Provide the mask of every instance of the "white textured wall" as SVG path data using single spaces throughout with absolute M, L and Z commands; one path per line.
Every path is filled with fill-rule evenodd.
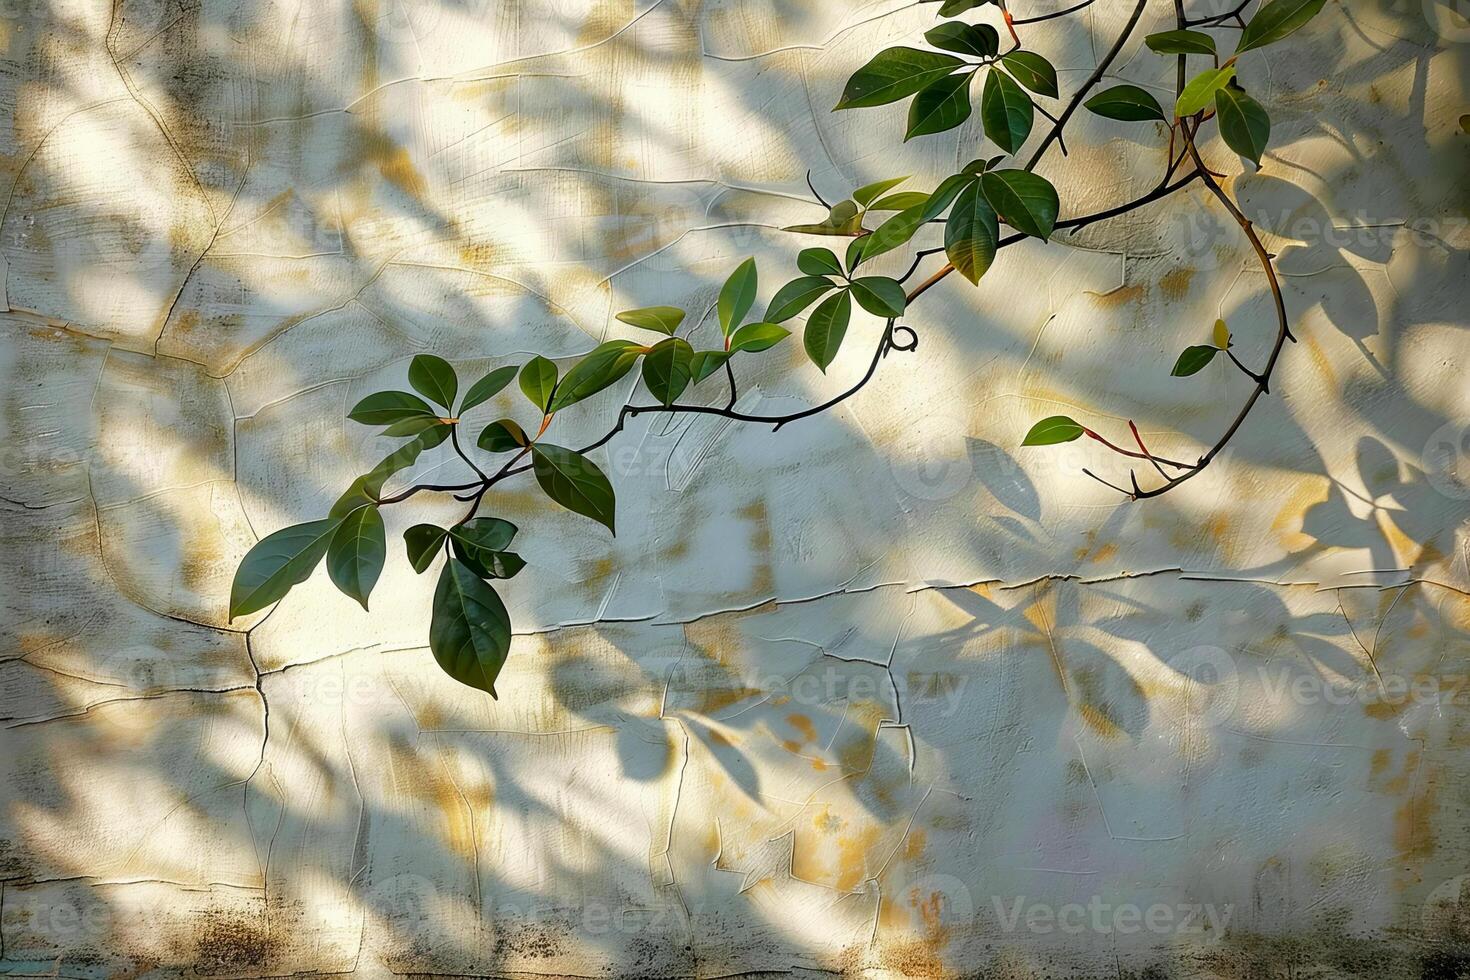
M 736 261 L 756 253 L 767 297 L 805 243 L 775 229 L 815 218 L 803 174 L 831 195 L 901 172 L 925 188 L 973 156 L 979 125 L 901 145 L 901 109 L 828 113 L 848 73 L 881 45 L 917 39 L 935 9 L 885 0 L 122 0 L 23 0 L 0 20 L 0 170 L 4 170 L 0 630 L 0 971 L 58 976 L 339 973 L 721 976 L 759 971 L 1207 976 L 1453 976 L 1470 930 L 1457 877 L 1469 871 L 1470 494 L 1424 458 L 1467 426 L 1466 28 L 1434 0 L 1335 0 L 1305 32 L 1241 65 L 1276 122 L 1264 172 L 1229 183 L 1278 252 L 1298 336 L 1268 397 L 1214 468 L 1162 500 L 1128 505 L 1079 471 L 1125 472 L 1085 446 L 1018 450 L 1031 421 L 1063 410 L 1125 433 L 1132 417 L 1158 452 L 1187 457 L 1212 440 L 1247 390 L 1243 377 L 1214 369 L 1191 384 L 1166 377 L 1175 354 L 1227 316 L 1246 360 L 1257 360 L 1274 331 L 1260 270 L 1203 190 L 1055 243 L 1009 248 L 979 289 L 947 279 L 906 318 L 922 338 L 842 410 L 776 432 L 711 419 L 637 420 L 603 455 L 620 495 L 618 539 L 514 483 L 488 509 L 519 524 L 528 568 L 506 591 L 519 634 L 495 702 L 444 677 L 425 648 L 431 583 L 412 575 L 396 543 L 404 526 L 452 513 L 434 504 L 389 509 L 390 563 L 367 614 L 317 575 L 272 613 L 229 626 L 224 603 L 235 564 L 259 535 L 314 517 L 385 448 L 342 417 L 358 396 L 402 381 L 411 354 L 434 350 L 468 373 L 538 353 L 570 357 L 623 330 L 612 311 L 660 302 L 703 311 Z M 1162 154 L 1156 132 L 1079 117 L 1067 148 L 1044 164 L 1071 215 L 1108 207 L 1150 187 Z M 788 342 L 747 377 L 743 406 L 769 412 L 817 401 L 860 374 L 879 325 L 864 317 L 826 379 Z M 1132 5 L 1101 0 L 1084 16 L 1027 33 L 1076 86 Z M 556 441 L 575 446 L 609 424 L 627 385 L 556 421 Z M 1172 84 L 1172 68 L 1133 43 L 1115 73 L 1144 84 Z M 1159 0 L 1138 33 L 1171 26 L 1171 5 Z M 454 470 L 435 455 L 417 473 Z

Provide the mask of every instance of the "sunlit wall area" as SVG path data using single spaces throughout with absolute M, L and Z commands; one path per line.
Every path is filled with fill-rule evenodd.
M 1307 28 L 1241 64 L 1272 113 L 1271 147 L 1258 171 L 1212 137 L 1202 148 L 1275 258 L 1294 334 L 1267 393 L 1211 468 L 1160 499 L 1133 501 L 1083 471 L 1126 484 L 1130 460 L 1092 440 L 1022 448 L 1035 420 L 1064 413 L 1171 458 L 1198 457 L 1253 387 L 1227 364 L 1172 378 L 1175 357 L 1224 319 L 1242 360 L 1257 363 L 1276 334 L 1271 294 L 1249 242 L 1201 183 L 1117 219 L 1005 249 L 978 286 L 948 276 L 902 318 L 918 339 L 840 406 L 778 429 L 713 415 L 637 415 L 595 455 L 617 491 L 617 534 L 552 504 L 528 475 L 493 489 L 483 511 L 516 523 L 526 569 L 500 589 L 517 632 L 494 699 L 446 677 L 426 645 L 435 583 L 403 557 L 406 527 L 455 521 L 465 503 L 429 493 L 386 509 L 388 562 L 366 611 L 318 571 L 271 611 L 230 619 L 230 583 L 241 558 L 265 534 L 318 517 L 395 443 L 344 416 L 366 393 L 404 386 L 412 356 L 435 352 L 469 378 L 540 354 L 567 364 L 605 339 L 639 336 L 616 312 L 666 303 L 689 311 L 696 343 L 719 344 L 716 299 L 727 274 L 754 255 L 762 309 L 816 238 L 784 231 L 881 177 L 926 192 L 986 149 L 980 122 L 903 142 L 904 106 L 831 112 L 850 74 L 882 46 L 921 43 L 937 4 L 854 0 L 24 0 L 0 11 L 0 411 L 0 973 L 64 977 L 325 975 L 728 977 L 778 972 L 814 976 L 1452 977 L 1469 968 L 1470 757 L 1469 21 L 1438 0 L 1332 0 Z M 1167 162 L 1168 126 L 1118 124 L 1081 110 L 1038 170 L 1061 190 L 1063 217 L 1105 210 L 1149 191 Z M 837 359 L 820 373 L 794 338 L 743 364 L 737 411 L 772 415 L 818 404 L 862 379 L 885 323 L 860 310 Z M 1026 44 L 1058 66 L 1063 106 L 1130 20 L 1134 0 L 1095 0 L 1074 16 L 1025 25 Z M 1106 77 L 1173 97 L 1174 71 L 1141 38 L 1174 25 L 1174 5 L 1152 0 Z M 558 443 L 588 444 L 643 395 L 635 374 L 553 421 Z M 469 472 L 445 446 L 425 454 L 399 482 L 458 482 Z M 514 384 L 474 411 L 477 424 L 528 413 Z M 1011 0 L 1016 19 L 1071 4 Z M 912 257 L 895 250 L 873 267 L 899 277 Z

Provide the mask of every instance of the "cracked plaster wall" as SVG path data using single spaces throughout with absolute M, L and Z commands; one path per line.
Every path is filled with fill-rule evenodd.
M 1334 0 L 1308 31 L 1242 67 L 1273 108 L 1275 148 L 1262 172 L 1231 183 L 1280 257 L 1297 336 L 1271 393 L 1212 470 L 1163 500 L 1130 506 L 1079 473 L 1117 463 L 1084 447 L 1018 451 L 1029 422 L 1060 410 L 1139 425 L 1156 450 L 1185 457 L 1210 441 L 1246 388 L 1225 371 L 1188 385 L 1165 377 L 1174 354 L 1226 316 L 1248 361 L 1270 341 L 1268 298 L 1247 251 L 1199 190 L 1056 243 L 1011 248 L 979 289 L 946 281 L 906 318 L 923 339 L 842 409 L 774 433 L 717 419 L 636 420 L 603 455 L 620 497 L 617 540 L 514 485 L 491 506 L 520 525 L 528 568 L 505 592 L 519 634 L 495 703 L 446 679 L 424 647 L 431 589 L 393 553 L 368 615 L 316 576 L 272 613 L 230 625 L 224 604 L 235 563 L 261 534 L 317 515 L 383 448 L 342 415 L 365 392 L 401 383 L 414 352 L 440 352 L 467 374 L 538 353 L 569 357 L 622 330 L 612 311 L 660 302 L 705 311 L 734 262 L 756 253 L 767 297 L 798 243 L 775 229 L 814 218 L 803 175 L 832 194 L 900 172 L 926 187 L 969 158 L 978 127 L 900 145 L 900 111 L 827 112 L 848 73 L 879 45 L 915 40 L 933 14 L 910 3 L 770 0 L 30 1 L 0 18 L 4 453 L 0 460 L 0 971 L 73 977 L 330 974 L 725 976 L 770 971 L 817 975 L 1456 976 L 1470 945 L 1460 876 L 1470 871 L 1468 496 L 1434 454 L 1467 426 L 1466 30 L 1433 1 Z M 1070 213 L 1098 210 L 1146 190 L 1158 169 L 1158 135 L 1078 117 L 1065 157 L 1046 163 Z M 766 412 L 811 404 L 858 376 L 878 324 L 861 320 L 825 380 L 787 343 L 748 375 L 742 407 Z M 1084 17 L 1029 35 L 1075 85 L 1123 22 L 1125 4 L 1101 0 Z M 556 425 L 571 446 L 607 427 L 627 385 Z M 1132 43 L 1114 74 L 1165 87 L 1169 68 Z M 389 511 L 389 534 L 451 512 L 429 503 Z M 1128 929 L 1118 913 L 1157 907 L 1168 923 Z M 426 455 L 415 475 L 450 473 L 450 460 Z

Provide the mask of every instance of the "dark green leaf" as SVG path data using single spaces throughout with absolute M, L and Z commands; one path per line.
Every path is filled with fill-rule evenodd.
M 867 257 L 866 249 L 871 240 L 871 234 L 865 234 L 853 239 L 847 247 L 845 257 L 848 274 L 852 274 L 860 263 Z
M 396 437 L 415 436 L 425 431 L 445 424 L 441 418 L 434 416 L 415 415 L 400 420 L 386 427 L 383 431 L 383 435 L 390 437 Z
M 439 445 L 447 439 L 453 427 L 447 424 L 439 424 L 425 430 L 382 459 L 372 470 L 357 479 L 334 504 L 329 513 L 330 517 L 340 519 L 359 507 L 377 502 L 388 479 L 397 473 L 412 466 L 423 452 Z
M 752 323 L 742 327 L 732 336 L 730 352 L 761 352 L 771 348 L 789 335 L 789 331 L 775 323 Z
M 1227 145 L 1237 153 L 1250 159 L 1259 167 L 1262 156 L 1269 142 L 1271 123 L 1267 110 L 1238 86 L 1228 85 L 1216 91 L 1215 101 L 1220 132 Z
M 1167 121 L 1162 108 L 1154 96 L 1139 86 L 1124 84 L 1104 90 L 1085 102 L 1085 107 L 1096 114 L 1108 118 L 1123 121 L 1141 121 L 1156 120 Z
M 534 473 L 542 489 L 553 501 L 574 512 L 598 521 L 615 533 L 615 501 L 612 487 L 606 476 L 590 459 L 569 449 L 539 443 L 532 446 Z
M 1216 91 L 1228 83 L 1234 76 L 1236 68 L 1233 64 L 1218 69 L 1214 68 L 1204 70 L 1188 83 L 1182 91 L 1176 103 L 1175 114 L 1178 119 L 1191 116 L 1202 111 L 1213 102 Z
M 869 211 L 900 211 L 926 202 L 930 195 L 924 192 L 912 191 L 906 191 L 889 195 L 873 203 Z
M 615 315 L 618 320 L 633 326 L 672 336 L 685 317 L 685 310 L 670 306 L 656 306 L 621 312 Z
M 557 383 L 558 374 L 556 365 L 545 357 L 538 355 L 530 360 L 522 367 L 519 378 L 519 386 L 530 402 L 539 410 L 545 413 Z
M 972 182 L 958 195 L 946 226 L 945 245 L 947 257 L 959 272 L 973 283 L 977 283 L 991 265 L 997 253 L 999 234 L 997 214 L 983 195 L 978 182 Z
M 479 517 L 450 529 L 450 534 L 457 539 L 474 546 L 488 550 L 500 551 L 509 547 L 518 532 L 517 526 L 510 522 L 500 518 L 488 517 Z
M 1279 41 L 1302 27 L 1324 8 L 1325 0 L 1273 0 L 1262 5 L 1243 30 L 1236 50 L 1237 54 Z
M 676 401 L 692 381 L 694 352 L 691 346 L 681 338 L 670 338 L 654 346 L 645 359 L 642 373 L 644 381 L 650 392 L 661 404 L 670 405 Z
M 834 253 L 829 249 L 817 247 L 804 249 L 799 253 L 797 260 L 798 270 L 810 276 L 842 275 L 843 270 L 840 261 Z
M 957 127 L 970 117 L 972 110 L 969 89 L 974 72 L 962 72 L 942 78 L 916 95 L 910 106 L 905 137 L 905 141 L 918 136 L 943 132 Z
M 1057 75 L 1054 67 L 1044 56 L 1028 51 L 1013 51 L 1001 57 L 1001 62 L 1014 78 L 1024 86 L 1034 92 L 1052 98 L 1057 98 L 1059 94 Z
M 789 226 L 783 229 L 789 232 L 833 236 L 848 236 L 862 230 L 862 212 L 852 200 L 846 200 L 831 207 L 829 215 L 823 222 L 816 224 L 805 224 Z
M 986 136 L 1009 153 L 1017 152 L 1030 133 L 1034 120 L 1033 102 L 1023 88 L 997 67 L 988 73 L 982 94 L 981 117 Z
M 456 558 L 445 563 L 435 594 L 430 629 L 430 648 L 437 662 L 450 677 L 468 686 L 485 691 L 496 699 L 495 681 L 507 658 L 511 641 L 511 625 L 508 613 L 496 592 L 467 566 Z
M 1216 53 L 1216 45 L 1213 37 L 1207 33 L 1191 30 L 1169 30 L 1148 35 L 1144 41 L 1150 49 L 1161 54 L 1195 54 L 1212 55 Z
M 531 442 L 519 424 L 507 417 L 488 424 L 478 437 L 477 444 L 480 449 L 492 453 L 508 452 L 524 448 Z
M 937 218 L 947 210 L 963 189 L 976 181 L 976 177 L 968 173 L 961 173 L 946 178 L 930 196 L 921 214 L 922 220 L 926 222 Z
M 458 380 L 454 368 L 444 359 L 432 354 L 419 354 L 412 359 L 408 373 L 409 382 L 416 391 L 443 407 L 446 412 L 452 411 L 458 390 Z
M 757 271 L 754 258 L 749 258 L 732 273 L 723 286 L 718 299 L 717 308 L 719 322 L 724 336 L 729 336 L 732 331 L 741 324 L 753 304 L 757 289 Z
M 944 0 L 939 12 L 939 16 L 946 17 L 954 16 L 979 6 L 994 2 L 994 0 Z M 924 2 L 937 2 L 937 0 L 924 0 Z
M 507 366 L 493 370 L 474 383 L 466 393 L 459 410 L 462 414 L 492 398 L 502 390 L 515 378 L 517 371 L 516 366 Z
M 874 315 L 888 318 L 902 316 L 906 306 L 906 298 L 903 286 L 894 279 L 886 277 L 866 277 L 853 280 L 851 286 L 852 296 L 862 308 Z
M 600 344 L 574 365 L 556 389 L 548 408 L 549 412 L 554 413 L 593 395 L 615 383 L 628 373 L 647 348 L 633 341 L 613 340 Z
M 890 103 L 915 94 L 962 65 L 963 61 L 948 55 L 901 46 L 883 50 L 850 78 L 836 109 L 875 106 Z
M 304 582 L 327 551 L 332 538 L 341 522 L 334 518 L 286 527 L 260 540 L 245 556 L 236 572 L 232 586 L 228 613 L 231 619 L 254 612 L 284 597 L 294 585 Z
M 327 556 L 327 566 L 330 578 L 340 591 L 359 602 L 366 611 L 368 607 L 368 598 L 381 573 L 386 556 L 386 542 L 384 522 L 376 506 L 369 505 L 358 508 L 345 516 L 331 540 Z
M 928 199 L 926 196 L 925 203 L 908 209 L 892 216 L 883 222 L 874 232 L 860 240 L 864 242 L 862 249 L 862 259 L 867 260 L 901 246 L 911 239 L 924 222 L 924 215 Z
M 490 551 L 469 545 L 456 538 L 452 545 L 455 557 L 483 579 L 511 579 L 525 567 L 525 562 L 517 553 L 506 551 Z
M 412 394 L 400 391 L 385 391 L 372 394 L 361 400 L 348 414 L 349 419 L 367 425 L 387 425 L 412 417 L 437 417 L 437 413 L 423 400 Z
M 1073 441 L 1085 433 L 1083 427 L 1067 416 L 1053 416 L 1040 421 L 1032 427 L 1023 441 L 1022 446 L 1034 446 L 1058 444 Z
M 1199 345 L 1186 348 L 1181 354 L 1171 372 L 1171 376 L 1184 377 L 1194 375 L 1210 363 L 1218 352 L 1218 348 L 1208 345 Z
M 865 208 L 881 195 L 908 180 L 908 176 L 885 179 L 868 184 L 855 190 L 852 197 L 857 204 Z
M 731 357 L 731 352 L 725 351 L 699 351 L 694 354 L 691 363 L 691 367 L 693 378 L 693 383 L 697 384 L 705 379 L 725 365 Z
M 993 57 L 999 49 L 999 35 L 995 28 L 988 25 L 970 25 L 959 22 L 948 22 L 939 25 L 924 34 L 926 41 L 935 47 L 960 54 L 981 58 Z
M 834 288 L 833 283 L 826 278 L 818 276 L 806 276 L 794 280 L 781 287 L 771 301 L 764 318 L 766 322 L 781 323 L 799 314 L 824 294 Z
M 980 178 L 982 190 L 986 199 L 1002 220 L 1018 231 L 1044 240 L 1049 238 L 1054 228 L 1059 208 L 1057 191 L 1048 181 L 1030 172 L 1016 169 L 989 170 Z
M 448 529 L 428 524 L 418 524 L 407 529 L 404 533 L 405 546 L 411 565 L 417 573 L 422 574 L 432 563 L 448 534 Z
M 836 356 L 850 322 L 852 301 L 848 290 L 845 289 L 823 301 L 808 318 L 804 334 L 804 346 L 811 360 L 824 372 Z

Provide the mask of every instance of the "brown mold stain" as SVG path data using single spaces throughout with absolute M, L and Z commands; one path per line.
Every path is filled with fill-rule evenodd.
M 1171 271 L 1163 276 L 1160 281 L 1160 290 L 1163 297 L 1169 301 L 1178 301 L 1184 299 L 1198 270 L 1190 267 L 1182 267 Z

